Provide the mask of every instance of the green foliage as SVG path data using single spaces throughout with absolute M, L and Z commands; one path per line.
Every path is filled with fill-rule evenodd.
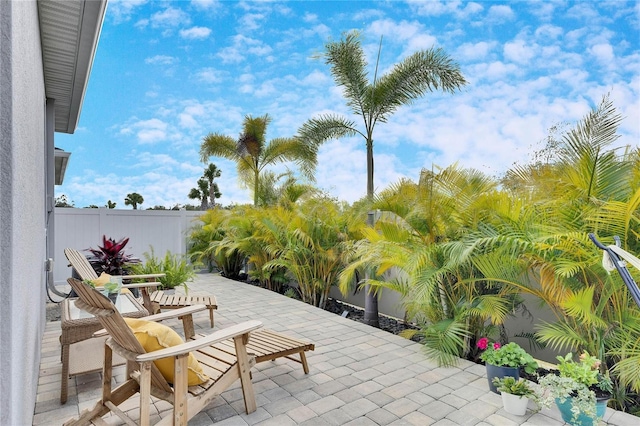
M 208 210 L 208 211 L 199 218 L 202 223 L 200 227 L 195 227 L 190 236 L 190 247 L 187 252 L 191 259 L 202 263 L 208 267 L 210 271 L 217 267 L 224 276 L 233 279 L 238 279 L 246 257 L 236 248 L 224 243 L 236 237 L 238 232 L 242 232 L 242 228 L 237 228 L 232 225 L 235 218 L 242 218 L 242 214 L 236 215 L 237 211 L 221 209 Z
M 561 377 L 565 377 L 570 378 L 579 383 L 588 387 L 595 385 L 602 390 L 610 393 L 613 391 L 611 382 L 608 376 L 601 374 L 599 369 L 601 365 L 601 361 L 595 357 L 591 356 L 585 351 L 580 357 L 580 362 L 573 361 L 573 354 L 569 353 L 563 357 L 558 355 L 557 360 L 559 361 L 558 368 Z
M 285 291 L 284 295 L 287 297 L 295 299 L 299 299 L 299 295 L 298 291 L 294 288 L 290 288 Z
M 518 396 L 530 397 L 534 396 L 534 389 L 529 385 L 527 381 L 523 379 L 519 379 L 518 381 L 513 377 L 506 376 L 508 377 L 501 378 L 495 377 L 492 381 L 496 387 L 498 391 Z
M 156 274 L 163 273 L 166 275 L 157 279 L 162 284 L 160 289 L 173 289 L 178 286 L 183 286 L 186 292 L 189 289 L 187 283 L 193 281 L 196 275 L 193 266 L 189 263 L 185 257 L 166 251 L 164 258 L 156 257 L 153 247 L 151 247 L 149 252 L 143 252 L 144 262 L 136 265 L 132 268 L 132 274 Z
M 613 244 L 613 235 L 620 235 L 622 247 L 632 253 L 640 253 L 640 149 L 611 149 L 621 119 L 606 96 L 600 105 L 558 139 L 553 138 L 543 160 L 511 170 L 503 184 L 474 170 L 465 170 L 455 165 L 444 169 L 423 170 L 418 183 L 405 179 L 380 193 L 371 207 L 380 211 L 376 225 L 363 230 L 363 238 L 352 244 L 351 260 L 340 277 L 340 289 L 345 293 L 369 283 L 375 289 L 389 289 L 401 293 L 408 316 L 419 324 L 428 355 L 442 364 L 459 356 L 475 360 L 475 345 L 488 323 L 498 327 L 522 305 L 521 293 L 533 294 L 555 317 L 555 321 L 537 324 L 536 335 L 539 342 L 557 350 L 586 351 L 603 360 L 602 372 L 609 371 L 617 384 L 640 392 L 640 314 L 619 275 L 607 273 L 601 266 L 602 253 L 588 238 L 588 232 L 595 232 L 605 244 Z M 361 280 L 363 270 L 372 272 L 368 280 Z M 638 271 L 630 270 L 636 281 L 640 281 Z M 385 279 L 388 274 L 396 274 L 398 279 Z
M 494 346 L 488 346 L 486 350 L 479 357 L 485 362 L 497 366 L 502 366 L 515 368 L 524 367 L 527 373 L 534 373 L 538 367 L 533 357 L 529 354 L 515 342 L 511 342 L 496 349 Z
M 69 200 L 67 196 L 63 194 L 55 198 L 55 207 L 60 207 L 71 208 L 75 207 L 75 206 L 74 202 Z

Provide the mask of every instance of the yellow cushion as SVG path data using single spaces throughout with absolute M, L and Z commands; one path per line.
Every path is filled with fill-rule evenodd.
M 112 276 L 104 272 L 102 272 L 100 276 L 97 278 L 93 280 L 95 287 L 103 287 L 105 283 L 110 282 L 111 277 Z
M 184 343 L 180 335 L 170 328 L 160 323 L 138 319 L 130 318 L 124 318 L 125 322 L 131 328 L 137 339 L 146 351 L 150 352 L 178 345 Z M 191 352 L 188 357 L 188 385 L 193 386 L 201 384 L 205 382 L 209 379 L 198 362 L 194 355 Z M 174 357 L 169 357 L 154 361 L 156 366 L 167 381 L 173 384 L 174 374 Z
M 106 283 L 110 282 L 111 276 L 111 275 L 104 272 L 102 272 L 100 276 L 92 281 L 94 285 L 96 288 L 103 287 Z M 130 290 L 126 288 L 122 288 L 121 290 L 121 294 L 129 293 L 130 295 Z

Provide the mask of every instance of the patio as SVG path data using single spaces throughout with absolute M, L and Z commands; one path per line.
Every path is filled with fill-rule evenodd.
M 305 375 L 300 364 L 281 358 L 276 361 L 259 364 L 252 370 L 258 410 L 246 416 L 238 382 L 225 392 L 206 409 L 191 420 L 190 425 L 391 425 L 564 425 L 556 408 L 536 413 L 530 410 L 522 417 L 514 416 L 503 411 L 500 396 L 489 392 L 484 367 L 464 360 L 456 368 L 440 368 L 425 357 L 419 344 L 263 289 L 226 279 L 215 274 L 201 274 L 190 286 L 190 294 L 215 294 L 219 307 L 215 314 L 216 329 L 251 319 L 261 320 L 266 327 L 308 340 L 315 344 L 315 352 L 307 352 L 310 374 Z M 69 381 L 69 401 L 64 405 L 60 405 L 60 321 L 48 322 L 42 342 L 42 357 L 33 425 L 60 424 L 94 405 L 101 392 L 100 372 L 76 376 Z M 638 417 L 608 409 L 604 418 L 605 424 L 623 426 L 638 425 Z M 206 311 L 194 315 L 196 332 L 210 332 L 208 315 Z M 169 404 L 157 400 L 151 410 L 156 416 L 165 417 Z M 123 365 L 114 371 L 115 382 L 123 381 L 124 369 Z M 116 416 L 106 417 L 108 424 L 121 424 Z M 166 323 L 180 331 L 180 324 L 175 321 Z M 134 398 L 130 410 L 137 410 Z

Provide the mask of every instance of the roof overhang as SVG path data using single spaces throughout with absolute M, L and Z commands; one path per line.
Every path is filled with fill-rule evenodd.
M 55 148 L 54 157 L 55 173 L 54 177 L 55 181 L 54 180 L 55 185 L 62 185 L 68 162 L 69 156 L 72 154 L 59 148 Z
M 102 26 L 108 0 L 38 0 L 38 7 L 43 58 L 45 89 L 47 98 L 55 100 L 55 132 L 72 133 L 76 130 Z

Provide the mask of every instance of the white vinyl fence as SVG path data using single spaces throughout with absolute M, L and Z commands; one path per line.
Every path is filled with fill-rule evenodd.
M 187 249 L 188 234 L 193 227 L 202 223 L 197 219 L 204 213 L 202 211 L 146 210 L 135 210 L 75 208 L 55 208 L 54 281 L 55 285 L 64 284 L 72 274 L 63 251 L 68 247 L 82 251 L 102 244 L 103 235 L 117 241 L 124 237 L 130 238 L 124 252 L 143 259 L 143 253 L 154 249 L 156 256 L 164 256 L 167 250 L 175 254 L 185 254 Z

